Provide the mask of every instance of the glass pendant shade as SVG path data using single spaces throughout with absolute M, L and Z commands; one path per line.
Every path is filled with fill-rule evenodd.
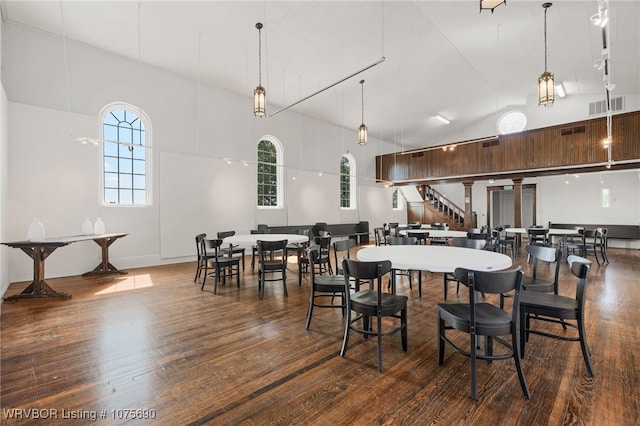
M 554 75 L 551 73 L 546 71 L 541 74 L 538 80 L 538 86 L 539 104 L 544 106 L 554 104 Z
M 254 115 L 260 117 L 265 116 L 266 110 L 266 93 L 265 89 L 261 86 L 257 86 L 254 91 Z
M 502 4 L 506 4 L 506 0 L 480 0 L 480 10 L 491 10 L 492 14 L 496 7 Z
M 358 141 L 359 145 L 366 145 L 367 141 L 367 129 L 366 125 L 363 123 L 359 126 L 358 133 Z

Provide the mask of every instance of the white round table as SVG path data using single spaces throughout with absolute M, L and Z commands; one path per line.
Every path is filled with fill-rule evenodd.
M 242 235 L 235 235 L 224 239 L 223 242 L 227 244 L 236 244 L 242 246 L 252 246 L 256 245 L 258 240 L 267 241 L 274 241 L 287 240 L 289 244 L 304 243 L 309 241 L 309 237 L 304 235 L 296 234 L 244 234 Z
M 506 269 L 512 266 L 512 259 L 506 255 L 490 251 L 447 246 L 414 246 L 400 245 L 398 246 L 385 246 L 369 247 L 361 249 L 357 252 L 357 259 L 363 261 L 375 261 L 390 260 L 394 269 L 405 270 L 415 270 L 452 273 L 457 267 L 461 267 L 473 270 L 490 271 Z
M 442 238 L 467 237 L 467 231 L 447 230 L 420 229 L 414 230 L 402 230 L 398 232 L 402 235 L 406 236 L 408 232 L 417 233 L 422 233 L 424 234 L 428 232 L 429 238 Z

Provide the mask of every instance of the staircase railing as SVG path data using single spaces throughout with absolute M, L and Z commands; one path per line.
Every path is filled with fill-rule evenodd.
M 464 226 L 465 222 L 464 217 L 465 211 L 436 190 L 425 184 L 424 191 L 424 197 L 426 202 L 428 202 L 455 223 Z

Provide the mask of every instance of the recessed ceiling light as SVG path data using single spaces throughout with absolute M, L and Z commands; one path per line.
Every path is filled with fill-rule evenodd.
M 450 120 L 440 114 L 438 114 L 434 117 L 444 124 L 449 124 L 450 122 Z

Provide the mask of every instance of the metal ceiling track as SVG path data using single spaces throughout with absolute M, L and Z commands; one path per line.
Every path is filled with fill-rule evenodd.
M 379 60 L 333 83 L 295 102 L 290 105 L 283 108 L 269 115 L 269 117 L 273 117 L 279 113 L 288 109 L 325 91 L 353 77 L 385 61 L 386 59 L 383 55 Z

